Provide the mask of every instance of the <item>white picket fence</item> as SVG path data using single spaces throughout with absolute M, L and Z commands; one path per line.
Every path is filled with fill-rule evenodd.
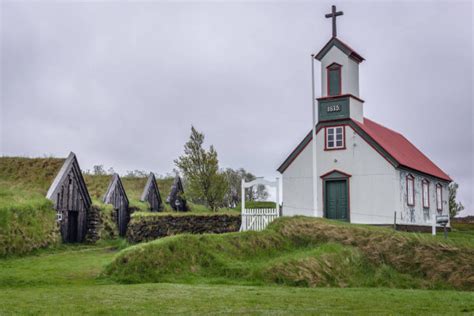
M 242 209 L 242 221 L 240 231 L 249 231 L 247 230 L 259 231 L 264 230 L 267 226 L 269 224 L 274 220 L 279 217 L 279 209 Z

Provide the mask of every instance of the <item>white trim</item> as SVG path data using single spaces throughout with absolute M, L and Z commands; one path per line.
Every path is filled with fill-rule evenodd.
M 412 175 L 408 175 L 406 176 L 407 190 L 407 205 L 410 206 L 414 206 L 415 202 L 414 197 L 414 189 L 415 183 L 414 178 Z M 410 186 L 411 183 L 411 188 Z
M 422 181 L 422 204 L 423 208 L 428 208 L 430 207 L 429 198 L 429 184 L 428 180 L 424 179 Z
M 438 183 L 437 185 L 436 183 L 436 207 L 437 211 L 442 211 L 443 209 L 442 192 L 442 185 Z
M 335 149 L 344 148 L 344 142 L 345 144 L 344 137 L 345 137 L 344 132 L 344 126 L 333 126 L 331 127 L 326 127 L 326 133 L 325 131 L 326 141 L 326 148 L 329 149 Z M 332 131 L 333 140 L 329 140 L 329 131 Z M 336 145 L 339 140 L 341 143 L 340 145 Z M 329 142 L 332 142 L 333 144 L 334 145 L 330 146 Z M 336 136 L 341 136 L 341 139 L 337 139 L 339 138 Z

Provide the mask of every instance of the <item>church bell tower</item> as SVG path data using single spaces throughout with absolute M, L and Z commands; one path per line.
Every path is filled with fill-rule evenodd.
M 332 37 L 322 49 L 316 54 L 312 56 L 321 63 L 321 97 L 317 98 L 318 110 L 318 122 L 322 122 L 345 119 L 353 119 L 360 122 L 363 122 L 363 105 L 364 101 L 359 97 L 359 64 L 365 59 L 337 37 L 336 22 L 336 17 L 343 15 L 342 11 L 337 11 L 333 4 L 331 13 L 326 14 L 326 18 L 332 18 Z

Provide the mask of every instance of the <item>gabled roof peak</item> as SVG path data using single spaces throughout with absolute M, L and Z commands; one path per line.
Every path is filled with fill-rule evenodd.
M 335 46 L 345 53 L 348 57 L 352 59 L 358 63 L 360 63 L 365 60 L 364 58 L 348 45 L 338 38 L 336 37 L 332 37 L 320 51 L 315 55 L 314 54 L 314 58 L 320 61 L 321 61 L 323 57 L 327 54 L 332 47 Z
M 153 191 L 157 193 L 159 196 L 159 191 L 156 183 L 156 179 L 154 173 L 150 172 L 143 192 L 140 199 L 142 201 L 146 201 L 148 197 L 149 194 Z
M 56 176 L 47 193 L 46 198 L 56 202 L 57 198 L 57 194 L 64 182 L 68 177 L 70 173 L 74 175 L 78 182 L 79 189 L 86 204 L 88 208 L 92 203 L 90 196 L 88 191 L 80 168 L 78 163 L 77 158 L 74 152 L 70 152 L 63 165 Z
M 122 183 L 120 177 L 117 173 L 114 173 L 110 182 L 107 190 L 103 198 L 103 203 L 108 204 L 112 203 L 112 195 L 116 188 L 119 190 L 125 199 L 128 204 L 130 202 L 129 201 Z

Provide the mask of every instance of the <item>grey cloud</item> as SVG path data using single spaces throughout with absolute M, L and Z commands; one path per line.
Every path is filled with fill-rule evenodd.
M 271 177 L 277 176 L 275 170 L 311 127 L 310 54 L 318 51 L 330 37 L 330 22 L 323 17 L 332 3 L 290 2 L 201 3 L 131 2 L 18 2 L 3 1 L 1 15 L 1 135 L 0 150 L 2 154 L 40 156 L 47 153 L 65 157 L 70 149 L 78 154 L 82 166 L 86 169 L 100 163 L 122 172 L 133 169 L 144 169 L 164 173 L 171 171 L 193 124 L 206 134 L 208 144 L 215 144 L 223 167 L 244 167 L 259 175 Z M 345 13 L 338 21 L 338 35 L 367 59 L 360 67 L 361 97 L 366 100 L 365 115 L 402 133 L 460 183 L 460 199 L 474 213 L 472 77 L 472 4 L 468 2 L 422 2 L 389 2 L 337 3 Z

